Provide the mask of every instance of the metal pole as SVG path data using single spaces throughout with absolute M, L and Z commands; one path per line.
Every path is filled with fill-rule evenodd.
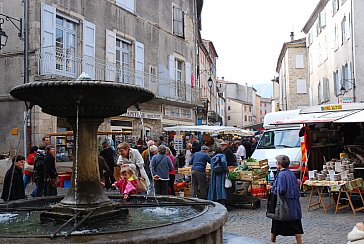
M 28 26 L 29 22 L 28 17 L 29 19 L 28 12 L 28 0 L 24 0 L 24 71 L 23 69 L 24 75 L 24 84 L 29 82 L 28 65 Z M 23 129 L 24 131 L 24 155 L 27 159 L 27 155 L 28 149 L 27 151 L 28 145 L 27 141 L 28 137 L 28 132 L 27 128 L 28 126 L 28 122 L 30 111 L 31 108 L 29 108 L 26 103 L 25 121 Z

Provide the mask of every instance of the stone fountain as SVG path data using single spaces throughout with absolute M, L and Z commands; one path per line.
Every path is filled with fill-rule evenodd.
M 70 81 L 49 81 L 33 82 L 14 87 L 10 93 L 13 97 L 41 107 L 44 113 L 65 118 L 72 127 L 74 133 L 76 153 L 70 187 L 63 199 L 55 197 L 61 201 L 52 205 L 47 214 L 54 216 L 60 215 L 71 217 L 77 211 L 84 215 L 90 215 L 92 211 L 96 217 L 106 213 L 104 217 L 113 212 L 115 205 L 105 193 L 100 183 L 97 159 L 98 152 L 97 143 L 97 131 L 104 118 L 115 116 L 125 113 L 130 106 L 149 101 L 154 98 L 154 94 L 146 89 L 120 83 L 89 80 L 72 80 Z M 217 243 L 222 242 L 222 226 L 226 219 L 226 209 L 219 204 L 191 199 L 165 197 L 159 197 L 158 202 L 182 204 L 200 204 L 201 213 L 197 216 L 178 224 L 187 228 L 176 231 L 172 224 L 156 228 L 149 227 L 135 231 L 113 233 L 112 237 L 105 238 L 109 240 L 117 240 L 121 242 L 134 243 L 165 243 L 170 242 L 177 243 L 182 242 L 186 243 L 194 239 L 193 243 Z M 33 204 L 35 200 L 25 200 L 12 203 L 0 204 L 0 208 L 21 207 L 24 211 L 24 207 Z M 96 240 L 89 236 L 75 237 L 71 235 L 72 240 L 79 242 Z M 19 239 L 13 236 L 11 240 L 16 243 Z M 43 198 L 49 201 L 56 198 Z M 0 232 L 0 237 L 7 239 Z M 138 197 L 145 200 L 147 197 Z

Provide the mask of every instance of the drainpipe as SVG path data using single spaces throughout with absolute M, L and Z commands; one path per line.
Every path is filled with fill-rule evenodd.
M 29 7 L 29 0 L 23 0 L 24 6 L 24 48 L 24 78 L 24 84 L 28 83 L 29 81 L 28 65 L 29 61 L 28 52 L 29 34 L 28 29 L 29 31 L 29 17 L 28 13 Z M 28 142 L 27 144 L 28 138 L 28 129 L 27 131 L 28 125 L 28 121 L 30 116 L 29 116 L 31 112 L 31 108 L 26 102 L 25 104 L 26 108 L 26 112 L 24 112 L 24 114 L 25 118 L 23 128 L 24 142 L 24 154 L 25 158 L 27 158 L 28 148 Z
M 355 60 L 354 37 L 354 27 L 353 23 L 354 23 L 353 19 L 354 17 L 353 4 L 353 0 L 350 1 L 351 5 L 351 25 L 351 31 L 352 53 L 352 68 L 351 73 L 352 71 L 353 90 L 353 99 L 355 103 L 356 101 L 356 87 L 355 70 Z

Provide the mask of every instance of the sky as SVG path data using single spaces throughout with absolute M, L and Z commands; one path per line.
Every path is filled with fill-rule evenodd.
M 275 69 L 278 57 L 284 42 L 290 41 L 290 32 L 293 31 L 295 35 L 295 40 L 306 36 L 301 31 L 319 1 L 320 0 L 209 0 L 205 0 L 202 11 L 202 38 L 212 41 L 216 49 L 218 55 L 217 64 L 217 76 L 226 80 L 243 84 L 247 83 L 257 89 L 259 94 L 265 97 L 272 97 L 267 93 L 272 92 L 271 81 L 276 75 Z M 269 86 L 261 84 L 271 84 Z

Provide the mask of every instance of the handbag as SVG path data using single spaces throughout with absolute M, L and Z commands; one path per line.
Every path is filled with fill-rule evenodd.
M 270 193 L 268 196 L 268 202 L 266 216 L 274 220 L 282 221 L 286 221 L 290 220 L 289 212 L 289 208 L 287 204 L 284 200 L 282 195 L 280 194 L 276 194 Z M 277 189 L 277 193 L 279 192 Z
M 137 193 L 142 193 L 147 191 L 147 186 L 146 181 L 143 177 L 139 177 L 137 180 L 137 185 L 136 187 Z
M 52 187 L 58 187 L 59 183 L 60 183 L 59 178 L 57 175 L 56 178 L 53 179 L 49 178 L 49 181 Z

